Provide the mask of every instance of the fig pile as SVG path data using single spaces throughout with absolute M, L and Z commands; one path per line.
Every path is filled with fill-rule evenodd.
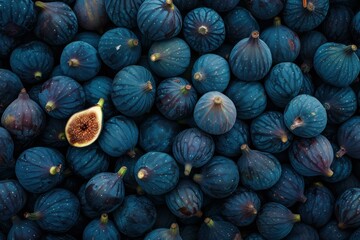
M 27 0 L 0 0 L 0 240 L 117 240 L 122 239 L 147 240 L 360 240 L 360 0 Z

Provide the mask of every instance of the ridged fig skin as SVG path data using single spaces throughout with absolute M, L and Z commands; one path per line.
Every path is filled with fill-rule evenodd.
M 213 157 L 215 150 L 215 144 L 211 135 L 207 134 L 200 130 L 196 128 L 192 128 L 181 131 L 175 138 L 173 143 L 172 148 L 173 155 L 176 161 L 185 167 L 185 175 L 188 175 L 192 169 L 186 169 L 186 166 L 192 167 L 196 168 L 204 166 Z
M 292 0 L 288 0 L 284 5 L 283 11 L 283 15 L 284 23 L 290 28 L 294 31 L 299 32 L 304 32 L 309 31 L 314 29 L 321 24 L 324 20 L 328 12 L 329 8 L 329 0 L 308 0 L 305 6 L 302 1 Z
M 66 147 L 69 145 L 65 135 L 65 128 L 67 121 L 66 119 L 58 119 L 50 117 L 48 117 L 47 120 L 46 125 L 40 136 L 40 139 L 43 144 L 48 147 L 52 147 L 56 148 L 61 147 Z
M 13 72 L 18 75 L 23 82 L 31 84 L 38 83 L 48 78 L 53 68 L 54 64 L 54 57 L 52 49 L 46 44 L 40 41 L 33 41 L 28 43 L 20 45 L 11 53 L 10 60 L 10 65 Z
M 355 79 L 359 75 L 360 69 L 359 58 L 355 52 L 357 49 L 355 45 L 346 45 L 338 43 L 328 42 L 320 46 L 317 50 L 314 56 L 314 68 L 323 81 L 324 82 L 335 87 L 348 87 Z
M 104 152 L 110 156 L 115 157 L 119 157 L 124 154 L 128 151 L 132 150 L 136 145 L 138 141 L 139 132 L 137 126 L 133 120 L 121 115 L 119 115 L 111 118 L 104 123 L 103 129 L 99 137 L 98 142 L 101 148 Z
M 117 173 L 105 172 L 101 172 L 92 177 L 87 183 L 85 189 L 85 195 L 86 201 L 90 206 L 94 210 L 98 212 L 104 213 L 108 213 L 112 212 L 118 208 L 122 203 L 125 197 L 125 189 L 124 184 L 122 178 L 125 173 L 126 175 L 126 167 L 122 167 Z
M 254 16 L 255 17 L 262 20 L 268 20 L 273 18 L 277 16 L 282 10 L 284 6 L 284 2 L 281 0 L 267 1 L 269 0 L 247 0 L 246 3 L 250 11 Z
M 50 45 L 55 46 L 63 45 L 68 43 L 74 38 L 78 31 L 78 20 L 75 14 L 69 5 L 65 3 L 61 2 L 44 2 L 36 1 L 35 5 L 39 8 L 39 12 L 36 25 L 34 30 L 37 37 L 41 39 Z
M 325 129 L 327 122 L 327 116 L 326 111 L 322 104 L 314 97 L 306 94 L 302 94 L 293 98 L 287 105 L 284 111 L 284 121 L 289 130 L 295 135 L 304 138 L 310 138 L 318 136 Z
M 47 192 L 52 189 L 60 183 L 63 179 L 63 172 L 65 168 L 65 159 L 63 155 L 57 150 L 52 148 L 42 147 L 33 147 L 28 149 L 21 153 L 16 162 L 15 168 L 15 172 L 18 179 L 21 185 L 28 191 L 34 193 L 43 193 Z M 51 168 L 55 168 L 53 173 Z
M 39 135 L 45 126 L 45 114 L 38 104 L 29 98 L 29 95 L 27 94 L 25 89 L 22 89 L 17 98 L 10 104 L 8 106 L 3 113 L 1 119 L 1 123 L 4 128 L 12 135 L 17 139 L 22 140 L 31 140 L 35 137 Z
M 282 170 L 280 178 L 277 183 L 268 190 L 267 195 L 270 200 L 281 204 L 287 207 L 291 207 L 297 202 L 305 202 L 308 200 L 304 194 L 305 185 L 304 178 L 294 170 L 291 166 L 286 164 L 287 165 L 282 165 Z
M 258 81 L 263 78 L 270 70 L 273 62 L 271 52 L 269 48 L 265 42 L 259 38 L 259 31 L 253 31 L 249 37 L 241 40 L 235 45 L 230 54 L 229 61 L 230 67 L 233 73 L 239 80 L 249 82 L 254 81 Z
M 83 239 L 109 239 L 107 240 L 115 239 L 120 239 L 120 234 L 115 225 L 113 221 L 109 219 L 107 214 L 102 214 L 102 216 L 101 217 L 97 219 L 93 219 L 92 221 L 88 223 L 84 230 L 82 235 Z
M 10 71 L 6 69 L 1 68 L 0 71 L 0 95 L 2 96 L 0 100 L 0 115 L 1 115 L 9 104 L 16 99 L 19 93 L 23 87 L 23 85 L 20 79 L 17 75 Z
M 245 189 L 239 189 L 229 197 L 225 201 L 221 209 L 221 214 L 229 221 L 233 224 L 240 227 L 247 226 L 254 222 L 260 209 L 261 205 L 261 201 L 259 197 L 255 192 Z
M 178 217 L 182 219 L 189 218 L 196 216 L 199 217 L 199 213 L 200 213 L 203 206 L 203 193 L 198 185 L 193 182 L 189 180 L 180 180 L 178 184 L 175 189 L 165 195 L 166 204 L 171 213 Z
M 181 120 L 186 118 L 191 117 L 197 101 L 198 100 L 197 93 L 195 89 L 188 81 L 183 78 L 179 77 L 175 77 L 173 78 L 165 79 L 158 85 L 156 95 L 156 106 L 159 111 L 169 120 Z
M 335 240 L 348 240 L 351 234 L 351 230 L 347 229 L 340 229 L 336 220 L 330 220 L 325 226 L 320 229 L 319 230 L 319 235 L 320 239 Z
M 354 116 L 342 124 L 338 130 L 337 137 L 338 144 L 340 147 L 340 149 L 336 154 L 337 157 L 340 157 L 346 154 L 351 157 L 356 159 L 360 159 L 360 150 L 359 146 L 360 142 L 360 117 L 358 116 Z
M 158 152 L 148 152 L 139 158 L 135 166 L 134 171 L 135 177 L 137 182 L 140 186 L 143 191 L 151 195 L 161 195 L 171 191 L 171 190 L 175 188 L 179 180 L 179 169 L 176 162 L 173 157 L 166 153 Z
M 239 183 L 239 172 L 234 161 L 228 158 L 221 156 L 214 156 L 211 160 L 202 167 L 199 174 L 195 174 L 193 179 L 199 184 L 203 192 L 208 195 L 214 198 L 224 198 L 230 196 L 236 189 Z
M 0 210 L 0 219 L 1 221 L 5 221 L 10 220 L 11 217 L 15 215 L 25 206 L 27 199 L 27 195 L 25 191 L 18 181 L 14 180 L 1 180 L 0 183 L 0 192 L 2 193 L 0 196 L 0 200 L 2 204 L 2 208 Z
M 297 223 L 293 226 L 292 230 L 286 238 L 288 240 L 299 240 L 303 239 L 312 240 L 317 240 L 321 239 L 319 237 L 318 231 L 313 227 L 309 225 L 302 223 Z
M 215 91 L 211 91 L 203 95 L 198 101 L 195 107 L 194 112 L 194 118 L 195 122 L 200 129 L 210 134 L 215 135 L 220 135 L 230 131 L 235 123 L 237 115 L 235 106 L 233 102 L 225 95 L 219 92 Z
M 349 188 L 344 192 L 342 193 L 335 203 L 335 215 L 338 221 L 338 226 L 340 229 L 355 228 L 359 227 L 360 225 L 360 217 L 358 213 L 360 210 L 360 188 Z
M 237 6 L 240 1 L 241 0 L 229 0 L 225 2 L 226 1 L 218 0 L 204 0 L 204 5 L 208 7 L 213 9 L 218 12 L 226 12 L 231 10 L 235 7 Z
M 121 113 L 127 116 L 132 117 L 138 117 L 150 111 L 155 101 L 156 91 L 156 85 L 153 76 L 150 71 L 145 68 L 141 66 L 136 65 L 132 65 L 124 68 L 116 74 L 112 84 L 111 98 L 114 105 L 117 110 Z
M 155 223 L 157 215 L 157 211 L 154 204 L 145 196 L 129 195 L 125 197 L 123 204 L 113 213 L 115 223 L 120 232 L 128 236 L 133 238 L 141 236 L 145 233 L 152 228 Z
M 302 222 L 310 225 L 314 227 L 319 228 L 325 225 L 331 218 L 333 213 L 335 198 L 330 190 L 320 183 L 315 183 L 314 186 L 310 187 L 305 191 L 305 195 L 307 199 L 306 202 L 299 204 L 299 213 L 302 219 Z
M 79 201 L 75 195 L 71 192 L 65 189 L 61 188 L 56 188 L 40 195 L 36 200 L 33 213 L 25 213 L 25 217 L 31 220 L 35 220 L 41 229 L 55 233 L 63 233 L 69 231 L 76 223 L 79 217 L 80 213 L 80 205 Z
M 178 226 L 176 223 L 172 223 L 170 227 L 171 228 L 159 228 L 155 229 L 150 232 L 145 236 L 144 240 L 156 240 L 160 239 L 169 240 L 183 240 L 180 235 Z
M 300 221 L 300 215 L 294 214 L 287 208 L 281 204 L 272 202 L 268 202 L 262 206 L 260 211 L 256 222 L 259 232 L 266 238 L 277 240 L 283 239 L 285 237 L 290 233 L 295 223 Z
M 87 202 L 85 194 L 86 184 L 88 183 L 84 183 L 79 189 L 77 195 L 78 198 L 80 203 L 81 211 L 82 215 L 91 219 L 93 219 L 101 216 L 102 213 L 99 212 L 93 209 L 92 208 Z
M 42 234 L 42 230 L 41 229 L 35 222 L 28 220 L 27 219 L 23 220 L 16 216 L 14 216 L 12 220 L 13 224 L 8 234 L 8 239 L 24 239 L 33 240 L 40 239 Z M 2 239 L 1 236 L 0 239 Z
M 202 53 L 207 53 L 215 50 L 219 48 L 224 41 L 226 33 L 225 26 L 224 22 L 222 18 L 217 12 L 210 8 L 206 7 L 199 7 L 187 13 L 184 18 L 184 22 L 183 31 L 185 40 L 189 44 L 191 48 L 197 52 Z
M 245 186 L 253 190 L 263 190 L 268 189 L 276 184 L 280 178 L 282 170 L 280 163 L 276 157 L 269 153 L 259 151 L 250 149 L 246 144 L 241 146 L 242 154 L 237 163 L 239 171 L 241 183 Z
M 171 39 L 179 34 L 182 28 L 182 19 L 181 14 L 177 7 L 172 3 L 168 4 L 166 0 L 145 0 L 140 6 L 137 15 L 137 23 L 138 27 L 143 35 L 151 40 L 156 41 L 167 39 Z
M 134 0 L 136 1 L 128 0 L 104 0 L 106 12 L 109 18 L 116 26 L 121 27 L 125 27 L 130 29 L 136 27 L 137 25 L 137 14 L 140 7 L 144 0 Z
M 271 153 L 275 153 L 282 152 L 289 148 L 293 140 L 293 135 L 287 128 L 284 122 L 283 114 L 279 112 L 271 111 L 267 111 L 259 116 L 251 122 L 250 130 L 252 143 L 257 149 L 261 151 L 265 151 Z
M 249 129 L 248 125 L 244 122 L 238 119 L 237 119 L 232 129 L 226 133 L 221 135 L 218 135 L 214 137 L 215 145 L 215 149 L 217 153 L 223 156 L 228 157 L 237 157 L 241 155 L 241 145 L 250 143 L 250 136 Z
M 216 219 L 206 218 L 202 224 L 201 225 L 198 234 L 198 239 L 216 240 L 221 239 L 237 239 L 240 233 L 238 228 L 229 222 L 220 219 Z
M 312 62 L 317 49 L 323 44 L 327 42 L 327 40 L 323 33 L 313 30 L 315 31 L 311 31 L 307 32 L 300 36 L 301 49 L 300 50 L 300 56 L 304 62 Z
M 105 1 L 103 0 L 77 0 L 73 8 L 73 10 L 77 17 L 79 26 L 87 30 L 92 31 L 97 31 L 101 32 L 104 28 L 108 21 L 108 16 L 106 12 L 105 5 Z
M 14 143 L 9 132 L 4 128 L 2 127 L 0 127 L 0 149 L 2 149 L 2 151 L 0 153 L 0 172 L 1 174 L 4 166 L 5 169 L 8 165 L 9 167 L 13 164 L 14 144 Z
M 330 167 L 334 159 L 334 155 L 333 150 L 331 144 L 327 138 L 321 135 L 314 138 L 300 138 L 294 141 L 288 152 L 290 162 L 294 169 L 300 174 L 304 176 L 317 176 L 322 175 L 330 177 L 334 174 Z

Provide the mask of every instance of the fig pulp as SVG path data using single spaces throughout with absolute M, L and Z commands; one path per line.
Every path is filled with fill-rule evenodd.
M 76 113 L 71 116 L 67 122 L 65 129 L 65 134 L 68 141 L 71 146 L 78 147 L 85 147 L 90 145 L 97 140 L 99 136 L 102 129 L 103 114 L 102 109 L 104 103 L 104 99 L 100 98 L 99 102 L 94 106 L 82 111 Z

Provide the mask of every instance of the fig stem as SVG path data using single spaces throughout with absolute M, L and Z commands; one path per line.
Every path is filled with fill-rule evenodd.
M 222 98 L 218 96 L 216 96 L 213 101 L 214 101 L 214 104 L 218 105 L 222 104 Z
M 276 26 L 280 26 L 281 24 L 281 18 L 279 17 L 275 17 L 274 20 L 274 25 Z
M 307 197 L 302 193 L 299 197 L 299 201 L 302 203 L 305 203 L 307 201 Z
M 104 225 L 108 223 L 108 216 L 105 212 L 103 215 L 102 213 L 100 220 L 101 224 L 105 224 Z
M 342 145 L 338 151 L 337 150 L 336 157 L 339 158 L 343 157 L 346 153 L 346 150 Z
M 307 6 L 307 0 L 302 0 L 303 6 L 303 8 L 306 8 Z
M 193 176 L 193 180 L 197 183 L 200 183 L 201 182 L 203 177 L 202 178 L 202 174 L 196 174 Z
M 290 126 L 290 130 L 294 130 L 299 127 L 303 126 L 304 122 L 303 121 L 300 117 L 297 117 L 294 121 L 292 125 Z
M 301 217 L 300 214 L 294 214 L 294 222 L 300 222 L 301 221 Z
M 253 204 L 249 204 L 247 207 L 247 211 L 248 209 L 249 213 L 253 213 L 251 214 L 256 215 L 258 213 L 257 210 Z
M 147 84 L 146 82 L 144 90 L 148 92 L 152 91 L 153 89 L 153 87 L 151 81 L 147 81 Z
M 139 40 L 137 39 L 129 39 L 128 42 L 127 41 L 129 47 L 131 48 L 135 47 L 139 45 Z
M 188 163 L 186 164 L 185 165 L 184 175 L 186 176 L 189 176 L 192 169 L 192 165 Z
M 198 28 L 198 33 L 200 33 L 202 35 L 206 35 L 208 32 L 208 28 L 205 26 L 203 25 Z
M 100 106 L 102 109 L 104 105 L 104 99 L 102 98 L 100 98 L 96 105 Z
M 80 66 L 80 63 L 78 59 L 73 58 L 68 61 L 68 65 L 71 67 L 76 67 Z
M 308 11 L 313 12 L 315 9 L 315 7 L 313 3 L 312 2 L 308 2 L 310 3 L 307 3 L 306 8 Z
M 151 61 L 154 62 L 158 61 L 160 59 L 161 55 L 160 53 L 155 53 L 151 55 L 150 58 Z
M 137 176 L 140 180 L 145 179 L 147 178 L 149 174 L 147 170 L 143 168 L 139 170 L 137 174 Z
M 172 223 L 170 227 L 170 231 L 172 235 L 178 235 L 179 234 L 179 230 L 178 225 L 177 223 Z
M 119 170 L 117 174 L 118 174 L 119 177 L 123 177 L 125 175 L 127 171 L 127 167 L 126 166 L 122 166 Z
M 37 220 L 41 219 L 42 216 L 40 212 L 36 212 L 32 213 L 25 212 L 24 215 L 25 218 L 29 220 Z
M 250 149 L 248 145 L 246 144 L 242 144 L 241 147 L 241 151 L 244 153 L 249 153 L 250 151 Z
M 346 45 L 345 52 L 350 54 L 357 51 L 357 46 L 355 45 L 348 45 L 347 47 Z
M 208 225 L 206 226 L 213 227 L 215 223 L 214 222 L 212 219 L 207 217 L 206 219 L 205 217 L 204 223 Z
M 199 81 L 203 80 L 203 74 L 202 76 L 201 72 L 196 72 L 193 77 L 195 80 Z
M 40 1 L 36 1 L 35 3 L 35 7 L 36 6 L 43 9 L 47 6 L 46 5 L 45 3 Z
M 182 94 L 186 94 L 191 90 L 192 86 L 188 84 L 186 85 L 181 88 L 181 92 Z
M 333 176 L 334 172 L 329 168 L 324 170 L 324 175 L 328 177 L 329 177 Z
M 59 173 L 61 171 L 62 165 L 62 164 L 57 165 L 59 166 L 52 166 L 49 171 L 49 172 L 51 175 L 55 175 Z
M 135 158 L 136 157 L 136 153 L 135 149 L 131 149 L 133 150 L 129 150 L 127 153 L 127 155 L 131 158 Z
M 62 132 L 58 134 L 58 140 L 63 141 L 67 140 L 66 139 L 66 136 L 64 132 Z
M 166 6 L 172 10 L 174 9 L 174 7 L 173 0 L 166 0 Z
M 37 80 L 41 80 L 42 78 L 42 72 L 38 71 L 37 70 L 34 74 L 34 78 Z
M 284 143 L 288 142 L 288 138 L 286 134 L 282 134 L 284 135 L 281 135 L 281 142 Z
M 46 112 L 50 112 L 54 110 L 55 108 L 56 110 L 56 106 L 54 102 L 53 101 L 49 101 L 45 106 L 45 108 Z

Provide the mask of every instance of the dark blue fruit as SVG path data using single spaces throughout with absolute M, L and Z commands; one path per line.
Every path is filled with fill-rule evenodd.
M 98 34 L 97 33 L 88 31 L 89 32 L 81 32 L 76 35 L 74 39 L 74 41 L 82 41 L 87 43 L 94 47 L 96 49 L 98 49 L 98 46 L 100 39 L 101 36 Z
M 109 220 L 108 215 L 104 213 L 104 214 L 101 215 L 100 219 L 95 219 L 90 222 L 86 227 L 84 230 L 83 235 L 82 234 L 83 239 L 102 240 L 111 240 L 120 239 L 120 234 L 117 229 L 113 221 Z
M 58 119 L 49 117 L 47 120 L 46 125 L 40 136 L 41 141 L 46 145 L 52 147 L 64 147 L 68 146 L 68 143 L 65 134 L 65 129 L 66 123 L 67 121 L 63 119 Z
M 228 220 L 233 224 L 240 227 L 243 226 L 247 226 L 254 222 L 257 216 L 257 214 L 260 209 L 261 202 L 259 196 L 255 192 L 244 189 L 240 189 L 228 198 L 225 201 L 222 207 L 221 214 Z
M 171 229 L 163 228 L 158 228 L 153 230 L 145 236 L 144 240 L 183 240 L 180 235 L 178 225 L 175 223 L 173 223 L 170 228 Z
M 201 209 L 203 205 L 203 194 L 201 190 L 198 185 L 189 180 L 180 180 L 176 188 L 170 192 L 166 194 L 165 198 L 167 207 L 176 217 L 183 218 L 190 218 L 195 216 L 200 217 L 201 215 Z
M 239 172 L 234 161 L 228 158 L 221 156 L 214 156 L 211 160 L 202 167 L 199 174 L 195 174 L 193 178 L 200 186 L 202 191 L 206 194 L 214 198 L 224 198 L 232 194 L 236 189 L 239 183 Z
M 300 55 L 303 61 L 307 62 L 312 63 L 315 53 L 318 47 L 327 42 L 327 40 L 323 33 L 316 31 L 309 31 L 300 36 L 301 47 L 300 51 Z
M 105 1 L 103 0 L 77 0 L 75 4 L 73 9 L 77 17 L 79 26 L 87 30 L 94 31 L 102 31 L 106 24 L 108 19 L 107 14 L 105 8 Z
M 214 140 L 215 142 L 215 151 L 221 155 L 228 157 L 235 157 L 240 156 L 241 152 L 241 145 L 250 143 L 250 137 L 249 128 L 247 124 L 242 121 L 237 119 L 232 129 L 226 133 L 224 134 L 215 136 Z
M 304 178 L 300 175 L 289 165 L 282 165 L 282 170 L 280 178 L 277 183 L 268 190 L 267 195 L 270 201 L 276 202 L 281 204 L 287 207 L 291 207 L 298 201 L 303 203 L 307 201 L 306 195 L 305 197 L 304 192 L 305 187 Z
M 212 9 L 204 7 L 200 7 L 195 9 L 191 11 L 185 16 L 183 29 L 184 35 L 185 40 L 187 41 L 191 48 L 198 52 L 203 53 L 210 52 L 216 50 L 224 42 L 225 38 L 225 25 L 223 20 L 217 12 Z
M 100 57 L 105 64 L 112 69 L 118 71 L 125 67 L 136 63 L 140 59 L 141 53 L 141 45 L 139 42 L 138 38 L 131 30 L 124 28 L 115 28 L 106 32 L 101 36 L 98 47 L 98 50 Z
M 337 157 L 341 157 L 346 154 L 351 157 L 356 159 L 360 159 L 360 150 L 359 146 L 360 138 L 360 117 L 356 116 L 354 116 L 341 125 L 338 131 L 337 136 L 338 144 L 340 147 L 340 149 L 336 154 Z
M 7 239 L 19 239 L 36 240 L 41 238 L 42 232 L 40 228 L 35 222 L 28 220 L 23 220 L 16 216 L 15 215 L 12 219 L 13 224 L 8 234 Z
M 292 230 L 286 238 L 286 240 L 319 240 L 319 235 L 316 229 L 309 225 L 308 225 L 301 223 L 297 223 L 293 226 Z
M 300 214 L 294 214 L 287 208 L 281 204 L 272 202 L 267 202 L 269 203 L 264 204 L 261 209 L 258 216 L 256 223 L 259 231 L 264 237 L 269 239 L 278 240 L 282 239 L 288 235 L 291 231 L 295 223 L 300 221 Z
M 53 2 L 45 3 L 47 2 L 36 1 L 34 5 L 40 9 L 38 16 L 37 23 L 35 28 L 35 32 L 36 36 L 51 45 L 61 45 L 69 43 L 73 39 L 76 34 L 78 30 L 78 23 L 77 18 L 70 6 L 64 3 L 60 2 Z
M 260 28 L 256 20 L 250 12 L 246 9 L 242 7 L 236 7 L 230 11 L 224 18 L 226 30 L 226 36 L 231 43 L 235 44 L 241 40 L 247 37 L 251 34 L 252 31 L 259 30 Z M 225 0 L 224 3 L 226 2 Z
M 73 173 L 82 177 L 86 179 L 90 179 L 95 175 L 101 172 L 106 172 L 109 166 L 109 159 L 108 155 L 103 152 L 98 144 L 94 143 L 86 147 L 80 148 L 69 146 L 67 152 L 66 156 L 66 160 Z
M 54 62 L 54 58 L 52 50 L 45 44 L 39 41 L 33 41 L 28 43 L 18 46 L 12 53 L 10 57 L 10 65 L 13 72 L 17 74 L 23 82 L 32 84 L 37 83 L 48 78 L 53 68 Z
M 232 50 L 229 58 L 229 62 L 232 72 L 239 80 L 248 82 L 253 81 L 257 81 L 263 78 L 270 70 L 272 63 L 272 57 L 271 52 L 269 48 L 265 42 L 259 38 L 260 33 L 257 31 L 253 31 L 249 37 L 243 39 L 236 44 Z
M 65 160 L 63 155 L 55 149 L 43 147 L 32 147 L 34 148 L 29 148 L 20 154 L 20 155 L 16 162 L 15 171 L 17 177 L 21 185 L 28 191 L 34 193 L 43 193 L 48 191 L 53 188 L 61 182 L 63 178 L 63 171 L 65 167 Z
M 227 87 L 229 83 L 230 79 L 230 71 L 228 62 L 223 58 L 218 55 L 214 54 L 205 54 L 196 60 L 193 66 L 192 71 L 192 82 L 196 90 L 201 94 L 211 91 L 216 91 L 223 92 Z
M 97 75 L 100 70 L 101 65 L 101 61 L 98 55 L 97 51 L 94 47 L 87 43 L 82 41 L 76 41 L 69 44 L 63 49 L 60 60 L 60 64 L 61 70 L 63 74 L 74 79 L 78 81 L 85 81 L 89 80 Z
M 325 226 L 320 229 L 319 228 L 319 233 L 320 239 L 333 240 L 348 240 L 351 234 L 351 231 L 347 230 L 340 229 L 337 225 L 337 221 L 335 220 L 330 220 Z
M 149 152 L 144 155 L 140 157 L 135 166 L 134 171 L 135 176 L 137 182 L 143 190 L 147 193 L 151 195 L 161 195 L 170 191 L 175 188 L 178 182 L 179 178 L 179 169 L 177 165 L 175 160 L 169 155 L 165 153 L 157 152 Z
M 45 114 L 37 103 L 30 99 L 24 88 L 23 88 L 16 99 L 7 107 L 3 113 L 1 118 L 1 122 L 2 126 L 8 130 L 10 134 L 14 135 L 17 139 L 31 139 L 39 135 L 45 126 Z
M 80 211 L 80 205 L 79 201 L 75 195 L 69 191 L 61 188 L 56 188 L 40 195 L 36 200 L 33 213 L 25 213 L 25 218 L 36 221 L 40 228 L 46 231 L 50 231 L 56 233 L 62 233 L 66 232 L 72 228 L 76 223 L 79 217 Z
M 121 233 L 133 238 L 142 236 L 146 232 L 152 228 L 154 224 L 156 219 L 157 213 L 155 206 L 148 198 L 144 196 L 129 195 L 125 197 L 123 204 L 113 213 L 115 223 Z
M 263 40 L 271 50 L 272 58 L 274 64 L 282 62 L 291 62 L 295 61 L 300 51 L 300 40 L 297 34 L 289 28 L 281 24 L 281 20 L 279 16 L 274 19 L 274 26 L 267 28 L 262 32 L 261 36 Z
M 23 85 L 21 81 L 17 75 L 10 71 L 6 69 L 0 69 L 0 95 L 2 96 L 0 100 L 0 114 L 1 116 L 5 109 L 10 103 L 16 99 L 19 93 L 23 87 Z
M 107 154 L 114 157 L 119 157 L 124 154 L 128 151 L 132 150 L 136 145 L 138 141 L 139 132 L 137 127 L 134 121 L 124 116 L 119 115 L 109 119 L 104 125 L 101 135 L 99 137 L 98 142 L 102 150 Z
M 352 20 L 351 27 L 351 33 L 356 44 L 360 44 L 360 12 L 356 13 Z
M 359 59 L 355 52 L 357 49 L 356 45 L 346 45 L 338 43 L 327 42 L 319 47 L 316 52 L 314 56 L 314 68 L 323 81 L 328 84 L 337 87 L 346 87 L 350 85 L 355 79 L 359 75 L 360 69 Z
M 24 190 L 17 180 L 3 180 L 1 181 L 0 182 L 0 193 L 1 191 L 0 198 L 1 205 L 0 212 L 0 221 L 4 221 L 8 220 L 19 212 L 25 205 L 27 198 L 25 190 Z
M 139 136 L 139 144 L 146 152 L 154 151 L 170 153 L 171 151 L 174 140 L 176 136 L 181 130 L 180 126 L 175 122 L 169 120 L 165 118 L 158 114 L 152 114 L 145 119 L 140 125 L 139 129 L 140 133 Z
M 246 143 L 241 146 L 242 155 L 239 159 L 237 163 L 239 169 L 240 177 L 242 184 L 247 187 L 253 190 L 262 190 L 267 189 L 275 185 L 275 184 L 280 178 L 282 169 L 279 162 L 273 155 L 268 153 L 250 149 Z
M 179 10 L 174 4 L 172 0 L 145 0 L 140 6 L 137 16 L 137 23 L 138 27 L 142 33 L 146 37 L 154 41 L 157 41 L 172 38 L 179 34 L 182 26 L 182 18 Z
M 154 42 L 151 46 L 148 53 L 148 62 L 152 71 L 157 75 L 164 78 L 175 77 L 183 74 L 188 67 L 190 63 L 191 52 L 188 44 L 182 39 L 176 37 L 171 39 L 160 41 Z
M 130 28 L 128 29 L 133 28 L 137 26 L 137 14 L 141 4 L 145 1 L 143 0 L 137 0 L 133 1 L 123 0 L 104 0 L 106 13 L 110 19 L 116 26 Z
M 304 176 L 314 176 L 323 175 L 329 177 L 333 176 L 333 172 L 330 168 L 332 162 L 334 158 L 333 151 L 331 144 L 327 138 L 321 135 L 314 138 L 304 138 L 296 139 L 293 143 L 288 152 L 289 156 L 290 162 L 294 169 L 300 174 Z
M 341 229 L 352 228 L 356 228 L 360 226 L 360 217 L 358 213 L 360 210 L 360 188 L 350 188 L 346 190 L 346 191 L 342 193 L 335 203 L 335 214 L 338 221 L 338 227 Z
M 137 117 L 142 115 L 150 111 L 155 101 L 156 88 L 155 81 L 150 71 L 141 66 L 133 65 L 124 68 L 116 74 L 112 84 L 111 98 L 114 105 L 119 112 L 127 116 L 133 117 Z
M 217 135 L 223 134 L 231 130 L 236 120 L 236 109 L 234 104 L 230 98 L 223 94 L 214 90 L 203 95 L 198 101 L 195 107 L 194 112 L 194 118 L 195 122 L 200 129 L 210 134 Z
M 247 240 L 266 240 L 261 234 L 257 233 L 253 233 L 249 235 L 244 239 Z
M 256 117 L 262 113 L 265 109 L 267 105 L 267 96 L 263 84 L 259 82 L 232 81 L 227 89 L 225 93 L 234 103 L 237 111 L 237 119 L 251 119 Z
M 201 226 L 198 233 L 198 239 L 205 240 L 216 240 L 220 239 L 227 240 L 235 240 L 239 239 L 239 235 L 240 233 L 237 227 L 232 224 L 229 222 L 221 220 L 213 219 L 207 217 L 201 225 Z
M 204 0 L 204 5 L 208 7 L 213 9 L 218 12 L 226 12 L 231 10 L 237 6 L 239 4 L 240 0 L 229 0 L 225 1 L 219 0 Z
M 197 100 L 198 100 L 196 91 L 188 81 L 183 78 L 176 77 L 174 78 L 170 78 L 162 81 L 157 88 L 156 97 L 156 106 L 159 111 L 167 118 L 171 120 L 180 120 L 191 116 L 195 107 Z
M 277 16 L 282 10 L 284 6 L 284 2 L 281 0 L 248 0 L 244 2 L 246 2 L 249 9 L 252 14 L 257 18 L 263 20 L 267 20 Z
M 185 175 L 189 175 L 193 167 L 196 168 L 202 167 L 204 165 L 213 157 L 215 149 L 215 145 L 212 137 L 209 135 L 196 128 L 191 128 L 183 131 L 178 134 L 175 138 L 173 143 L 172 148 L 173 155 L 177 162 L 184 166 L 185 169 L 184 172 Z
M 0 12 L 2 13 L 0 23 L 0 31 L 8 36 L 13 37 L 18 37 L 30 32 L 33 28 L 36 22 L 36 11 L 33 2 L 30 0 L 20 0 L 16 1 L 3 1 L 0 7 Z
M 315 186 L 310 187 L 306 190 L 305 194 L 307 201 L 299 205 L 299 213 L 301 216 L 303 222 L 318 228 L 324 226 L 330 219 L 332 215 L 334 206 L 334 202 L 335 200 L 333 195 L 329 189 L 325 187 L 322 183 L 318 182 L 313 185 Z
M 292 141 L 293 137 L 292 133 L 286 128 L 283 118 L 283 114 L 279 112 L 269 111 L 262 114 L 258 117 L 252 121 L 250 129 L 251 137 L 252 142 L 258 150 L 265 151 L 271 153 L 283 152 L 285 150 L 289 147 Z
M 100 217 L 101 213 L 96 211 L 93 209 L 91 207 L 87 202 L 85 194 L 86 184 L 85 182 L 80 188 L 78 191 L 77 196 L 79 200 L 81 208 L 81 213 L 85 216 L 92 219 L 99 217 Z
M 127 167 L 121 167 L 117 173 L 106 172 L 102 172 L 97 174 L 90 179 L 87 183 L 85 189 L 85 195 L 86 201 L 90 206 L 94 210 L 98 212 L 104 213 L 108 213 L 113 211 L 119 207 L 122 203 L 124 199 L 125 195 L 125 191 L 124 186 L 122 179 L 127 170 Z
M 325 128 L 327 123 L 327 118 L 326 111 L 320 101 L 309 95 L 303 94 L 299 95 L 292 99 L 286 107 L 284 113 L 284 121 L 286 125 L 293 134 L 300 137 L 307 138 L 315 137 L 319 135 Z
M 0 153 L 0 179 L 6 179 L 8 178 L 8 174 L 13 175 L 13 169 L 15 164 L 15 160 L 13 159 L 14 147 L 14 143 L 9 132 L 4 128 L 0 127 L 0 149 L 3 149 Z
M 126 187 L 133 189 L 136 189 L 137 185 L 137 183 L 135 177 L 134 170 L 137 160 L 144 154 L 139 148 L 135 148 L 135 149 L 130 151 L 126 154 L 123 155 L 116 160 L 115 167 L 114 169 L 116 173 L 122 166 L 126 166 L 127 168 L 127 173 L 123 176 L 123 180 Z

